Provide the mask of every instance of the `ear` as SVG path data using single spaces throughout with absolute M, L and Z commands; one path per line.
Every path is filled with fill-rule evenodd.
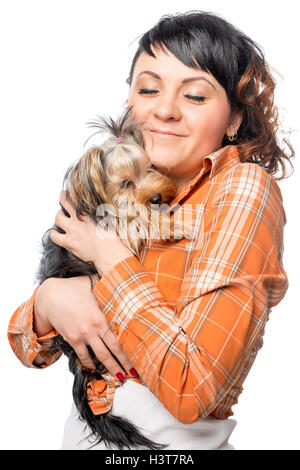
M 231 115 L 228 127 L 226 131 L 227 136 L 231 136 L 237 133 L 243 119 L 243 111 L 241 110 L 240 110 L 233 112 Z

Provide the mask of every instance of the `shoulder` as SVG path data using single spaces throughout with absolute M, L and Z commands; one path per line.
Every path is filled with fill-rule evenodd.
M 218 176 L 218 183 L 216 186 L 216 196 L 221 194 L 230 192 L 241 196 L 254 198 L 263 196 L 272 193 L 274 197 L 282 201 L 282 195 L 278 184 L 274 178 L 262 167 L 256 163 L 248 162 L 239 162 L 230 168 L 220 172 Z
M 225 171 L 220 171 L 219 176 L 219 181 L 222 182 L 232 178 L 238 179 L 237 178 L 253 180 L 258 180 L 265 181 L 272 178 L 265 169 L 256 163 L 249 162 L 238 162 L 233 165 L 228 169 L 228 167 L 223 170 Z
M 247 210 L 262 211 L 270 216 L 274 220 L 280 215 L 284 224 L 286 223 L 286 216 L 283 204 L 283 200 L 280 188 L 275 179 L 266 170 L 256 163 L 246 162 L 240 162 L 225 171 L 221 171 L 218 176 L 218 181 L 215 188 L 214 203 L 220 206 L 226 206 L 231 205 L 235 207 L 242 206 Z

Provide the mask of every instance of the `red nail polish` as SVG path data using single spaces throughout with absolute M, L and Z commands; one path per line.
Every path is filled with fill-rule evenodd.
M 133 377 L 137 377 L 138 375 L 137 371 L 133 368 L 132 367 L 129 371 L 130 373 Z
M 119 372 L 119 373 L 116 374 L 116 376 L 120 381 L 124 381 L 125 378 L 123 374 Z

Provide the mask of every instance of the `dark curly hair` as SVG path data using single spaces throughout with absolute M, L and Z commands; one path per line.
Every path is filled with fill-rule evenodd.
M 247 161 L 256 163 L 262 167 L 278 181 L 291 175 L 286 175 L 286 161 L 294 168 L 291 161 L 294 156 L 294 150 L 290 142 L 284 137 L 281 145 L 278 139 L 279 130 L 278 109 L 274 103 L 274 91 L 276 84 L 260 46 L 237 28 L 216 14 L 195 10 L 184 13 L 180 13 L 164 15 L 155 26 L 141 36 L 139 46 L 133 58 L 129 76 L 126 81 L 131 86 L 135 64 L 142 51 L 155 58 L 151 47 L 170 51 L 183 63 L 189 67 L 211 73 L 224 89 L 232 110 L 238 110 L 243 112 L 243 119 L 238 131 L 235 143 L 239 151 L 241 161 Z M 231 143 L 225 135 L 221 146 L 225 146 Z M 282 172 L 281 176 L 275 176 L 279 169 L 280 164 Z

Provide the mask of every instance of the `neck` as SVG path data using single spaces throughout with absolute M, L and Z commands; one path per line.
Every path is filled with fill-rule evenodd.
M 188 175 L 180 178 L 174 177 L 173 178 L 174 181 L 177 186 L 177 193 L 195 177 L 200 171 L 200 169 L 199 168 L 196 172 L 191 175 Z

